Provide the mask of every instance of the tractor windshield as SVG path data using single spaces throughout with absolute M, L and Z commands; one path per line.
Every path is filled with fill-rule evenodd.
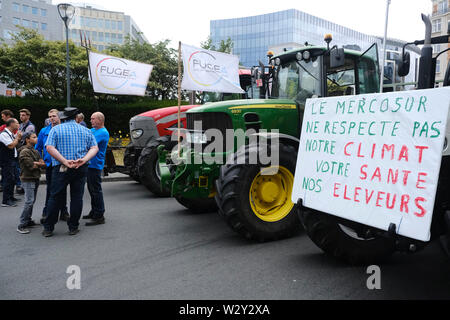
M 318 56 L 307 61 L 303 60 L 300 61 L 292 60 L 280 65 L 274 80 L 271 98 L 292 99 L 303 104 L 308 98 L 315 96 L 321 96 L 321 87 L 322 57 Z
M 247 99 L 246 95 L 248 92 L 245 94 L 233 93 L 212 92 L 202 92 L 201 95 L 201 104 L 224 101 L 232 100 Z

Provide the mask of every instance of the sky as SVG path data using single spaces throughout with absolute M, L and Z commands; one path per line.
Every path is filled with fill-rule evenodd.
M 107 10 L 123 12 L 133 18 L 151 44 L 161 40 L 169 39 L 173 48 L 177 47 L 178 41 L 195 46 L 206 40 L 209 34 L 210 20 L 234 18 L 250 16 L 290 9 L 296 9 L 367 34 L 378 36 L 384 36 L 386 8 L 387 0 L 258 0 L 228 0 L 224 1 L 210 0 L 192 0 L 188 1 L 170 0 L 157 1 L 139 0 L 91 0 L 87 3 Z M 423 39 L 425 30 L 420 13 L 431 14 L 432 0 L 392 0 L 389 9 L 388 37 L 408 41 Z M 52 0 L 55 5 L 60 2 Z

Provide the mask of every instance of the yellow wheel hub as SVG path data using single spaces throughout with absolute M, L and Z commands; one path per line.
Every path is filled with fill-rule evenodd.
M 294 204 L 291 199 L 294 177 L 290 171 L 284 167 L 280 166 L 281 167 L 271 167 L 262 169 L 254 179 L 251 185 L 249 196 L 251 208 L 257 217 L 264 221 L 271 222 L 275 222 L 280 220 L 287 216 L 294 206 Z

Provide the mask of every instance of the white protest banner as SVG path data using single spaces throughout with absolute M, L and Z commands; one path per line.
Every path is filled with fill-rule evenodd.
M 90 52 L 89 55 L 91 80 L 95 92 L 118 95 L 133 95 L 144 96 L 149 78 L 153 67 L 152 65 L 140 63 L 116 57 Z
M 232 55 L 198 48 L 182 44 L 182 52 L 184 71 L 181 88 L 186 90 L 216 92 L 233 93 L 244 93 L 240 85 L 239 78 L 239 57 Z
M 450 88 L 445 88 L 377 94 L 310 99 L 306 102 L 292 198 L 295 203 L 301 198 L 304 206 L 387 231 L 391 223 L 395 224 L 397 234 L 423 241 L 429 241 L 431 224 L 441 160 L 442 159 L 450 99 Z

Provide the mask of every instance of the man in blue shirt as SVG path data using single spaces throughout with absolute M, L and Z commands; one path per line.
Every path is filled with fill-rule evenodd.
M 76 108 L 66 108 L 64 112 L 60 114 L 60 119 L 65 122 L 51 129 L 45 146 L 52 159 L 52 185 L 50 197 L 48 202 L 47 217 L 44 222 L 44 230 L 42 233 L 44 237 L 49 237 L 53 235 L 54 226 L 57 222 L 58 212 L 62 205 L 64 192 L 68 185 L 70 185 L 70 217 L 68 221 L 69 235 L 76 235 L 79 231 L 78 227 L 83 205 L 83 199 L 84 189 L 88 168 L 88 162 L 98 153 L 98 147 L 95 138 L 89 129 L 79 125 L 75 121 L 75 117 L 80 111 Z
M 105 117 L 102 112 L 94 112 L 91 117 L 91 121 L 92 127 L 91 131 L 95 137 L 98 145 L 99 151 L 94 158 L 91 159 L 88 169 L 87 180 L 88 191 L 91 197 L 91 210 L 89 214 L 83 217 L 83 219 L 91 219 L 91 221 L 86 223 L 86 226 L 92 226 L 106 223 L 105 222 L 104 215 L 105 209 L 101 183 L 102 179 L 101 174 L 104 167 L 106 151 L 109 140 L 109 134 L 106 128 L 104 127 Z
M 52 158 L 44 146 L 47 141 L 50 130 L 55 126 L 61 123 L 59 116 L 59 111 L 56 109 L 51 109 L 48 113 L 50 124 L 42 129 L 39 133 L 38 138 L 38 142 L 34 148 L 40 153 L 46 164 L 46 183 L 47 181 L 46 198 L 42 216 L 41 222 L 42 224 L 47 216 L 47 212 L 48 200 L 50 196 L 52 176 L 53 167 L 52 164 Z M 69 217 L 67 206 L 67 194 L 64 194 L 62 206 L 60 210 L 60 220 L 67 221 Z

